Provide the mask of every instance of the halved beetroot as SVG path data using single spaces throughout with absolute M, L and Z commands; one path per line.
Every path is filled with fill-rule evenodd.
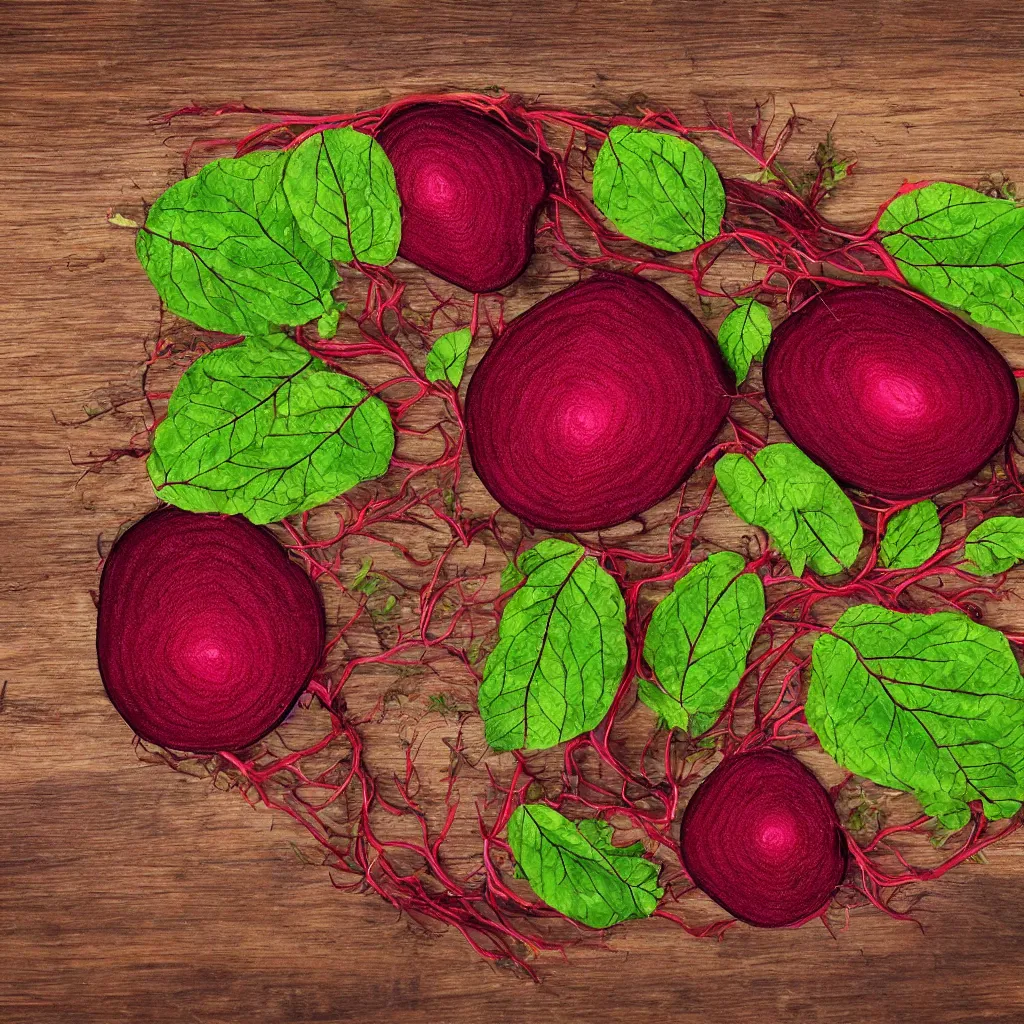
M 521 275 L 533 253 L 535 221 L 547 194 L 543 164 L 511 130 L 492 117 L 447 104 L 434 103 L 411 106 L 386 119 L 375 136 L 393 165 L 402 206 L 402 235 L 398 254 L 443 279 L 474 292 L 496 291 Z

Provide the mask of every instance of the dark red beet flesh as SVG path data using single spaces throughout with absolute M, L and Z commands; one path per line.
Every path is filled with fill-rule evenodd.
M 798 924 L 825 911 L 846 873 L 847 848 L 830 796 L 813 775 L 793 756 L 778 750 L 768 749 L 727 757 L 698 788 L 686 807 L 681 826 L 681 849 L 684 865 L 695 884 L 732 915 L 755 926 L 776 927 Z
M 512 321 L 486 354 L 472 377 L 466 400 L 467 438 L 474 468 L 491 494 L 509 511 L 535 525 L 557 531 L 598 529 L 626 521 L 672 492 L 708 450 L 727 413 L 733 382 L 712 338 L 683 306 L 657 285 L 628 275 L 603 274 L 549 297 Z
M 512 132 L 492 118 L 448 104 L 420 104 L 401 111 L 383 122 L 376 136 L 393 165 L 402 206 L 402 235 L 398 254 L 443 279 L 475 292 L 493 291 L 506 286 L 523 272 L 532 254 L 536 219 L 547 192 L 541 162 Z
M 129 725 L 143 738 L 172 749 L 201 752 L 244 748 L 272 730 L 286 715 L 322 659 L 325 637 L 324 613 L 318 589 L 269 532 L 240 517 L 221 517 L 165 508 L 146 516 L 117 540 L 105 563 L 101 579 L 97 634 L 99 668 L 110 699 Z
M 777 327 L 763 363 L 764 385 L 771 408 L 794 442 L 840 481 L 887 498 L 908 499 L 931 495 L 972 477 L 1005 443 L 1017 418 L 1018 392 L 1011 369 L 995 348 L 980 334 L 965 323 L 895 289 L 869 286 L 831 291 L 815 298 Z

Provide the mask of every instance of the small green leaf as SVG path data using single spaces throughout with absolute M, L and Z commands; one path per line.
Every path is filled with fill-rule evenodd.
M 972 564 L 967 568 L 980 575 L 992 575 L 1004 572 L 1024 560 L 1024 519 L 1011 516 L 998 516 L 988 519 L 971 531 L 965 543 L 965 554 Z
M 830 632 L 816 639 L 812 657 L 812 674 L 805 709 L 807 721 L 825 749 L 840 765 L 883 786 L 914 793 L 928 814 L 936 816 L 945 827 L 959 828 L 969 819 L 968 803 L 979 799 L 988 818 L 1012 816 L 1024 801 L 1024 681 L 1005 635 L 957 613 L 912 614 L 892 611 L 872 605 L 860 605 L 847 609 Z
M 332 339 L 335 335 L 339 326 L 340 314 L 345 308 L 345 303 L 339 303 L 320 317 L 317 324 L 317 331 L 321 339 L 326 340 Z
M 923 500 L 896 513 L 888 522 L 879 549 L 879 562 L 884 567 L 892 569 L 917 568 L 935 554 L 941 541 L 941 526 L 935 504 L 929 500 Z
M 372 559 L 366 557 L 354 577 L 349 589 L 355 592 L 363 594 L 369 597 L 373 596 L 381 587 L 387 583 L 387 579 L 379 573 L 372 571 Z
M 977 323 L 1018 334 L 1024 334 L 1024 208 L 1007 199 L 995 198 L 957 184 L 937 182 L 895 197 L 889 204 L 877 224 L 883 245 L 894 258 L 907 282 L 935 300 L 967 312 Z
M 401 230 L 400 206 L 393 168 L 382 147 L 368 135 L 347 127 L 326 130 L 308 138 L 290 153 L 284 176 L 284 189 L 303 237 L 322 257 L 346 263 L 356 259 L 363 263 L 384 267 L 396 258 Z
M 619 125 L 612 128 L 596 159 L 593 174 L 593 193 L 595 204 L 622 234 L 650 246 L 672 252 L 690 250 L 718 235 L 725 209 L 725 191 L 717 171 L 712 163 L 694 143 L 675 135 Z
M 124 215 L 118 212 L 112 212 L 108 214 L 107 220 L 112 226 L 137 229 L 140 225 L 135 220 Z
M 371 558 L 364 558 L 360 567 L 353 578 L 351 585 L 351 589 L 358 589 L 372 568 L 373 563 Z
M 660 866 L 645 857 L 643 845 L 638 842 L 626 847 L 616 847 L 611 843 L 612 827 L 601 819 L 586 819 L 576 824 L 545 804 L 524 804 L 516 808 L 509 820 L 507 832 L 517 869 L 541 899 L 566 916 L 592 928 L 606 928 L 626 920 L 650 917 L 664 892 L 657 884 Z
M 459 386 L 464 372 L 472 339 L 470 328 L 461 328 L 454 331 L 441 335 L 434 343 L 427 357 L 425 369 L 426 380 L 433 382 L 447 380 L 455 389 Z
M 752 361 L 761 360 L 771 339 L 772 327 L 767 307 L 753 299 L 741 299 L 734 310 L 727 315 L 719 328 L 718 339 L 719 346 L 736 379 L 737 386 L 746 378 Z
M 780 443 L 768 445 L 757 453 L 753 462 L 738 454 L 728 454 L 718 460 L 715 471 L 721 488 L 732 509 L 745 521 L 764 528 L 789 562 L 795 575 L 802 575 L 806 563 L 819 575 L 832 575 L 854 564 L 863 536 L 863 530 L 852 503 L 832 478 L 793 444 Z
M 394 431 L 387 406 L 353 379 L 332 370 L 282 334 L 263 338 L 253 337 L 201 357 L 186 370 L 170 399 L 167 416 L 157 429 L 148 463 L 149 474 L 160 498 L 189 511 L 242 514 L 255 523 L 268 523 L 322 504 L 363 481 L 386 473 L 394 445 Z
M 627 658 L 624 603 L 616 582 L 579 545 L 548 538 L 520 556 L 517 563 L 526 580 L 505 606 L 500 622 L 498 643 L 487 659 L 477 702 L 484 721 L 486 740 L 494 750 L 545 749 L 596 727 L 606 715 L 621 681 Z
M 639 698 L 662 717 L 667 726 L 685 729 L 693 717 L 695 725 L 703 724 L 702 732 L 712 725 L 741 679 L 753 639 L 765 612 L 764 588 L 757 574 L 745 572 L 744 558 L 730 551 L 713 554 L 688 572 L 654 611 L 646 636 L 643 655 L 655 674 L 658 686 L 641 679 L 638 688 Z
M 302 325 L 322 315 L 334 305 L 330 293 L 339 280 L 334 266 L 308 246 L 300 234 L 281 185 L 286 159 L 284 152 L 257 151 L 242 157 L 214 160 L 196 175 L 174 184 L 155 201 L 136 239 L 137 256 L 168 309 L 205 329 L 230 333 L 266 333 L 269 327 Z

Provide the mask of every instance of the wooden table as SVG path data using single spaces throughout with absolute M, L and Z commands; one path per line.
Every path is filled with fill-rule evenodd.
M 156 332 L 157 300 L 134 258 L 131 233 L 107 225 L 107 208 L 139 208 L 178 174 L 180 151 L 195 129 L 147 126 L 148 116 L 191 101 L 330 111 L 363 108 L 404 93 L 502 86 L 570 107 L 599 107 L 638 91 L 688 117 L 701 116 L 702 104 L 747 115 L 753 100 L 772 94 L 809 119 L 807 150 L 834 120 L 837 137 L 861 162 L 833 213 L 860 224 L 906 178 L 976 179 L 991 171 L 1024 176 L 1024 18 L 1015 0 L 968 6 L 941 0 L 660 3 L 540 0 L 521 4 L 208 1 L 4 2 L 0 7 L 0 318 L 0 645 L 6 689 L 0 709 L 0 1019 L 12 1022 L 247 1022 L 627 1020 L 850 1022 L 1016 1022 L 1024 1018 L 1024 841 L 1012 841 L 931 886 L 919 912 L 925 931 L 862 911 L 834 941 L 820 926 L 773 933 L 738 927 L 721 943 L 691 941 L 666 923 L 623 927 L 604 950 L 581 950 L 541 965 L 546 984 L 534 985 L 478 961 L 455 934 L 426 938 L 375 898 L 335 894 L 321 869 L 301 866 L 292 852 L 290 828 L 205 783 L 140 763 L 99 682 L 92 650 L 98 538 L 151 504 L 140 462 L 123 471 L 84 477 L 69 459 L 125 441 L 125 424 L 108 415 L 83 428 L 62 424 L 136 389 L 142 342 Z M 1024 605 L 1001 609 L 1001 624 L 1024 628 Z M 1016 365 L 1024 365 L 1024 345 L 999 341 Z

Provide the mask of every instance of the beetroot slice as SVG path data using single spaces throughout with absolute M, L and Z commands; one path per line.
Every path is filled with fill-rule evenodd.
M 773 412 L 794 442 L 840 481 L 886 498 L 907 499 L 931 495 L 971 478 L 1006 442 L 1017 418 L 1019 399 L 1013 372 L 1000 354 L 983 336 L 962 321 L 896 289 L 869 286 L 832 291 L 816 297 L 777 327 L 764 361 L 764 386 Z
M 510 283 L 523 272 L 533 252 L 535 221 L 547 193 L 542 163 L 509 129 L 490 117 L 447 104 L 421 104 L 407 108 L 385 120 L 375 136 L 393 164 L 402 210 L 402 232 L 399 255 L 445 280 L 475 292 L 495 291 Z
M 474 468 L 489 491 L 506 509 L 530 523 L 554 531 L 590 530 L 621 523 L 650 507 L 675 490 L 709 448 L 726 415 L 734 383 L 712 337 L 684 307 L 657 285 L 625 274 L 602 274 L 547 298 L 511 322 L 483 358 L 471 379 L 466 402 L 468 444 Z
M 741 920 L 760 927 L 781 927 L 802 923 L 826 910 L 846 873 L 848 849 L 829 795 L 809 770 L 790 754 L 772 748 L 727 757 L 698 788 L 685 809 L 681 829 L 681 851 L 685 868 L 696 885 L 722 907 Z
M 171 749 L 199 752 L 240 749 L 270 732 L 287 714 L 322 659 L 325 640 L 324 612 L 318 589 L 269 532 L 240 517 L 220 517 L 164 508 L 146 516 L 118 539 L 105 562 L 101 580 L 97 632 L 99 670 L 110 699 L 127 723 L 143 738 Z

